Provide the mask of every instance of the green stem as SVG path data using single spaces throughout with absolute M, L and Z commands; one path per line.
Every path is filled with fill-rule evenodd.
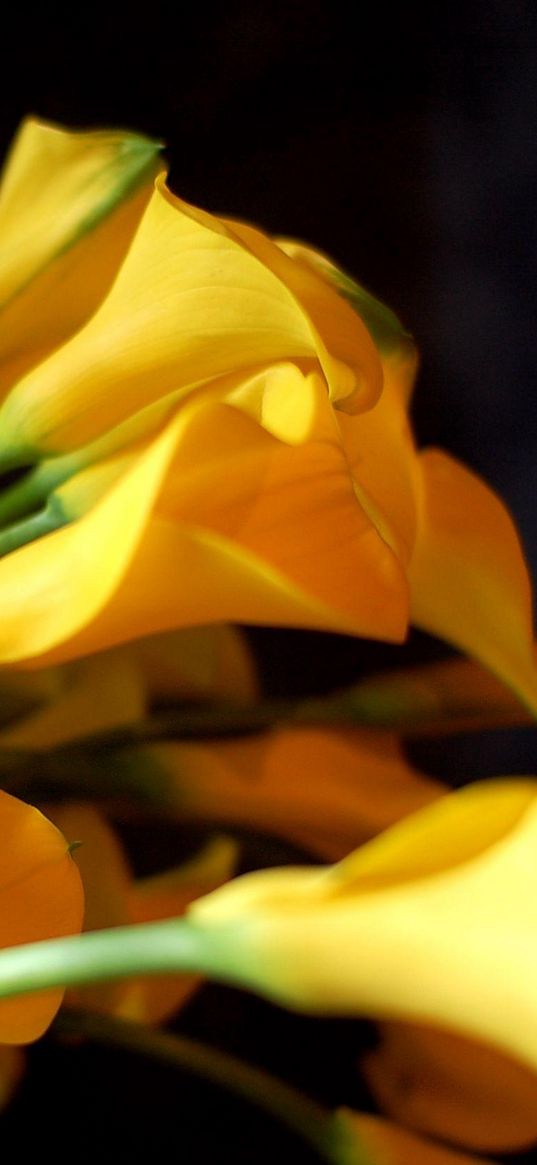
M 50 988 L 66 988 L 144 974 L 212 971 L 212 962 L 209 938 L 184 918 L 93 932 L 7 948 L 0 952 L 0 999 Z
M 293 1131 L 329 1161 L 334 1161 L 331 1140 L 331 1112 L 265 1071 L 245 1063 L 226 1053 L 183 1037 L 149 1029 L 131 1022 L 93 1013 L 67 1010 L 62 1012 L 55 1025 L 55 1030 L 61 1035 L 81 1035 L 105 1045 L 137 1053 L 187 1071 L 228 1090 L 237 1096 L 257 1106 Z

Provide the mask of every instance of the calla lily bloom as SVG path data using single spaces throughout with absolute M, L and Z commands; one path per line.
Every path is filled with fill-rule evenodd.
M 6 713 L 6 724 L 0 727 L 0 749 L 47 749 L 112 729 L 135 724 L 143 719 L 154 705 L 173 701 L 225 699 L 231 690 L 236 704 L 253 702 L 258 694 L 258 683 L 252 657 L 239 630 L 225 625 L 194 628 L 153 637 L 59 666 L 32 671 L 7 670 L 0 674 L 0 706 Z
M 391 641 L 403 640 L 410 620 L 474 656 L 509 684 L 534 712 L 537 706 L 529 579 L 515 528 L 499 499 L 472 474 L 442 452 L 416 452 L 407 412 L 417 359 L 410 339 L 393 314 L 319 254 L 297 243 L 273 240 L 247 224 L 219 218 L 186 204 L 168 190 L 161 174 L 148 198 L 148 177 L 155 168 L 156 145 L 124 133 L 74 134 L 29 121 L 11 152 L 0 205 L 0 256 L 10 282 L 2 321 L 7 335 L 20 337 L 4 357 L 4 396 L 0 411 L 0 468 L 31 467 L 0 495 L 0 663 L 46 665 L 161 631 L 224 621 L 318 628 Z M 50 329 L 51 284 L 68 287 L 67 306 L 75 284 L 92 289 Z M 40 189 L 29 227 L 35 178 Z
M 82 923 L 83 899 L 80 878 L 64 837 L 38 810 L 0 791 L 0 829 L 2 840 L 0 859 L 0 947 L 4 948 L 75 933 L 80 930 Z M 0 1044 L 23 1044 L 37 1039 L 51 1022 L 62 1000 L 63 991 L 55 990 L 18 999 L 3 1001 L 0 1005 Z M 11 1058 L 8 1062 L 8 1076 L 16 1067 Z
M 286 728 L 232 740 L 158 743 L 141 751 L 140 762 L 149 782 L 153 771 L 163 797 L 182 817 L 244 826 L 281 836 L 324 860 L 339 860 L 357 845 L 401 818 L 445 794 L 442 784 L 419 773 L 405 760 L 398 742 L 390 734 L 364 730 L 343 730 L 319 728 Z
M 312 1013 L 367 1016 L 441 1027 L 503 1051 L 536 1072 L 537 1068 L 537 1015 L 535 1005 L 535 977 L 537 970 L 537 907 L 535 849 L 537 838 L 537 781 L 527 780 L 481 782 L 445 797 L 396 824 L 337 865 L 323 870 L 303 868 L 262 871 L 238 879 L 191 907 L 190 917 L 208 940 L 217 973 L 289 1007 Z

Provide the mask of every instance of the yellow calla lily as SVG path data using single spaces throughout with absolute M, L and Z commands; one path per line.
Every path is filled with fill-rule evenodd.
M 193 924 L 204 930 L 218 974 L 291 1007 L 311 1013 L 364 1015 L 433 1025 L 479 1040 L 537 1070 L 537 1025 L 535 1005 L 535 974 L 537 967 L 537 907 L 535 853 L 537 834 L 537 782 L 527 780 L 482 782 L 445 797 L 388 830 L 337 865 L 326 869 L 280 869 L 249 874 L 195 904 L 190 913 Z
M 0 408 L 0 466 L 34 466 L 0 493 L 0 663 L 53 663 L 165 630 L 225 621 L 317 628 L 398 642 L 405 637 L 410 620 L 472 655 L 508 683 L 534 714 L 537 707 L 537 685 L 527 569 L 512 520 L 490 489 L 444 454 L 416 450 L 407 410 L 416 366 L 414 345 L 394 315 L 323 256 L 298 243 L 272 240 L 248 224 L 218 218 L 180 201 L 159 178 L 149 199 L 146 180 L 154 165 L 155 144 L 120 132 L 70 134 L 29 122 L 16 146 L 4 181 L 3 245 L 21 258 L 6 265 L 14 294 L 2 311 L 6 337 L 17 336 L 16 348 L 4 354 L 7 393 Z M 52 278 L 67 289 L 65 304 L 50 322 Z

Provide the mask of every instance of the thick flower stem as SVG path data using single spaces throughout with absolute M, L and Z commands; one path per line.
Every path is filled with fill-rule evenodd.
M 7 948 L 0 952 L 0 999 L 50 988 L 71 987 L 142 974 L 206 971 L 211 973 L 211 951 L 205 935 L 183 918 L 99 931 Z
M 177 1068 L 185 1070 L 224 1089 L 262 1109 L 290 1129 L 317 1151 L 321 1158 L 335 1163 L 338 1158 L 334 1156 L 331 1112 L 265 1071 L 248 1064 L 229 1054 L 181 1036 L 160 1032 L 126 1021 L 87 1012 L 67 1010 L 61 1014 L 54 1028 L 61 1035 L 83 1036 L 108 1046 L 140 1054 Z M 363 1165 L 357 1158 L 356 1165 Z

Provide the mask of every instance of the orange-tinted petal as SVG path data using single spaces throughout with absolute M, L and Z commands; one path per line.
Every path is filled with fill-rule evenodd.
M 74 933 L 81 928 L 83 904 L 80 879 L 65 840 L 56 829 L 39 811 L 0 791 L 0 823 L 2 842 L 0 853 L 0 947 L 8 947 Z M 61 989 L 2 1001 L 0 1005 L 0 1043 L 25 1043 L 35 1039 L 45 1030 L 59 1007 L 63 994 Z
M 442 786 L 416 772 L 405 762 L 395 740 L 386 734 L 355 730 L 342 731 L 317 728 L 289 728 L 235 740 L 167 743 L 153 746 L 147 754 L 148 761 L 157 766 L 160 781 L 168 777 L 168 794 L 182 816 L 231 823 L 280 835 L 327 860 L 336 860 L 393 822 L 443 794 Z
M 493 1165 L 490 1161 L 447 1148 L 379 1117 L 355 1112 L 349 1109 L 339 1109 L 336 1120 L 338 1151 L 336 1158 L 337 1165 L 365 1165 L 364 1154 L 368 1165 L 488 1165 Z
M 367 1082 L 382 1110 L 398 1121 L 422 1133 L 483 1152 L 487 1151 L 502 1152 L 525 1148 L 537 1140 L 537 1075 L 507 1056 L 483 1044 L 436 1029 L 403 1024 L 382 1024 L 380 1045 L 366 1055 L 364 1066 Z
M 446 640 L 477 659 L 512 687 L 533 712 L 537 712 L 537 671 L 533 641 L 531 592 L 527 569 L 515 527 L 503 503 L 482 481 L 452 458 L 437 450 L 430 450 L 421 455 L 423 481 L 419 530 L 414 554 L 409 568 L 412 620 L 419 627 Z

